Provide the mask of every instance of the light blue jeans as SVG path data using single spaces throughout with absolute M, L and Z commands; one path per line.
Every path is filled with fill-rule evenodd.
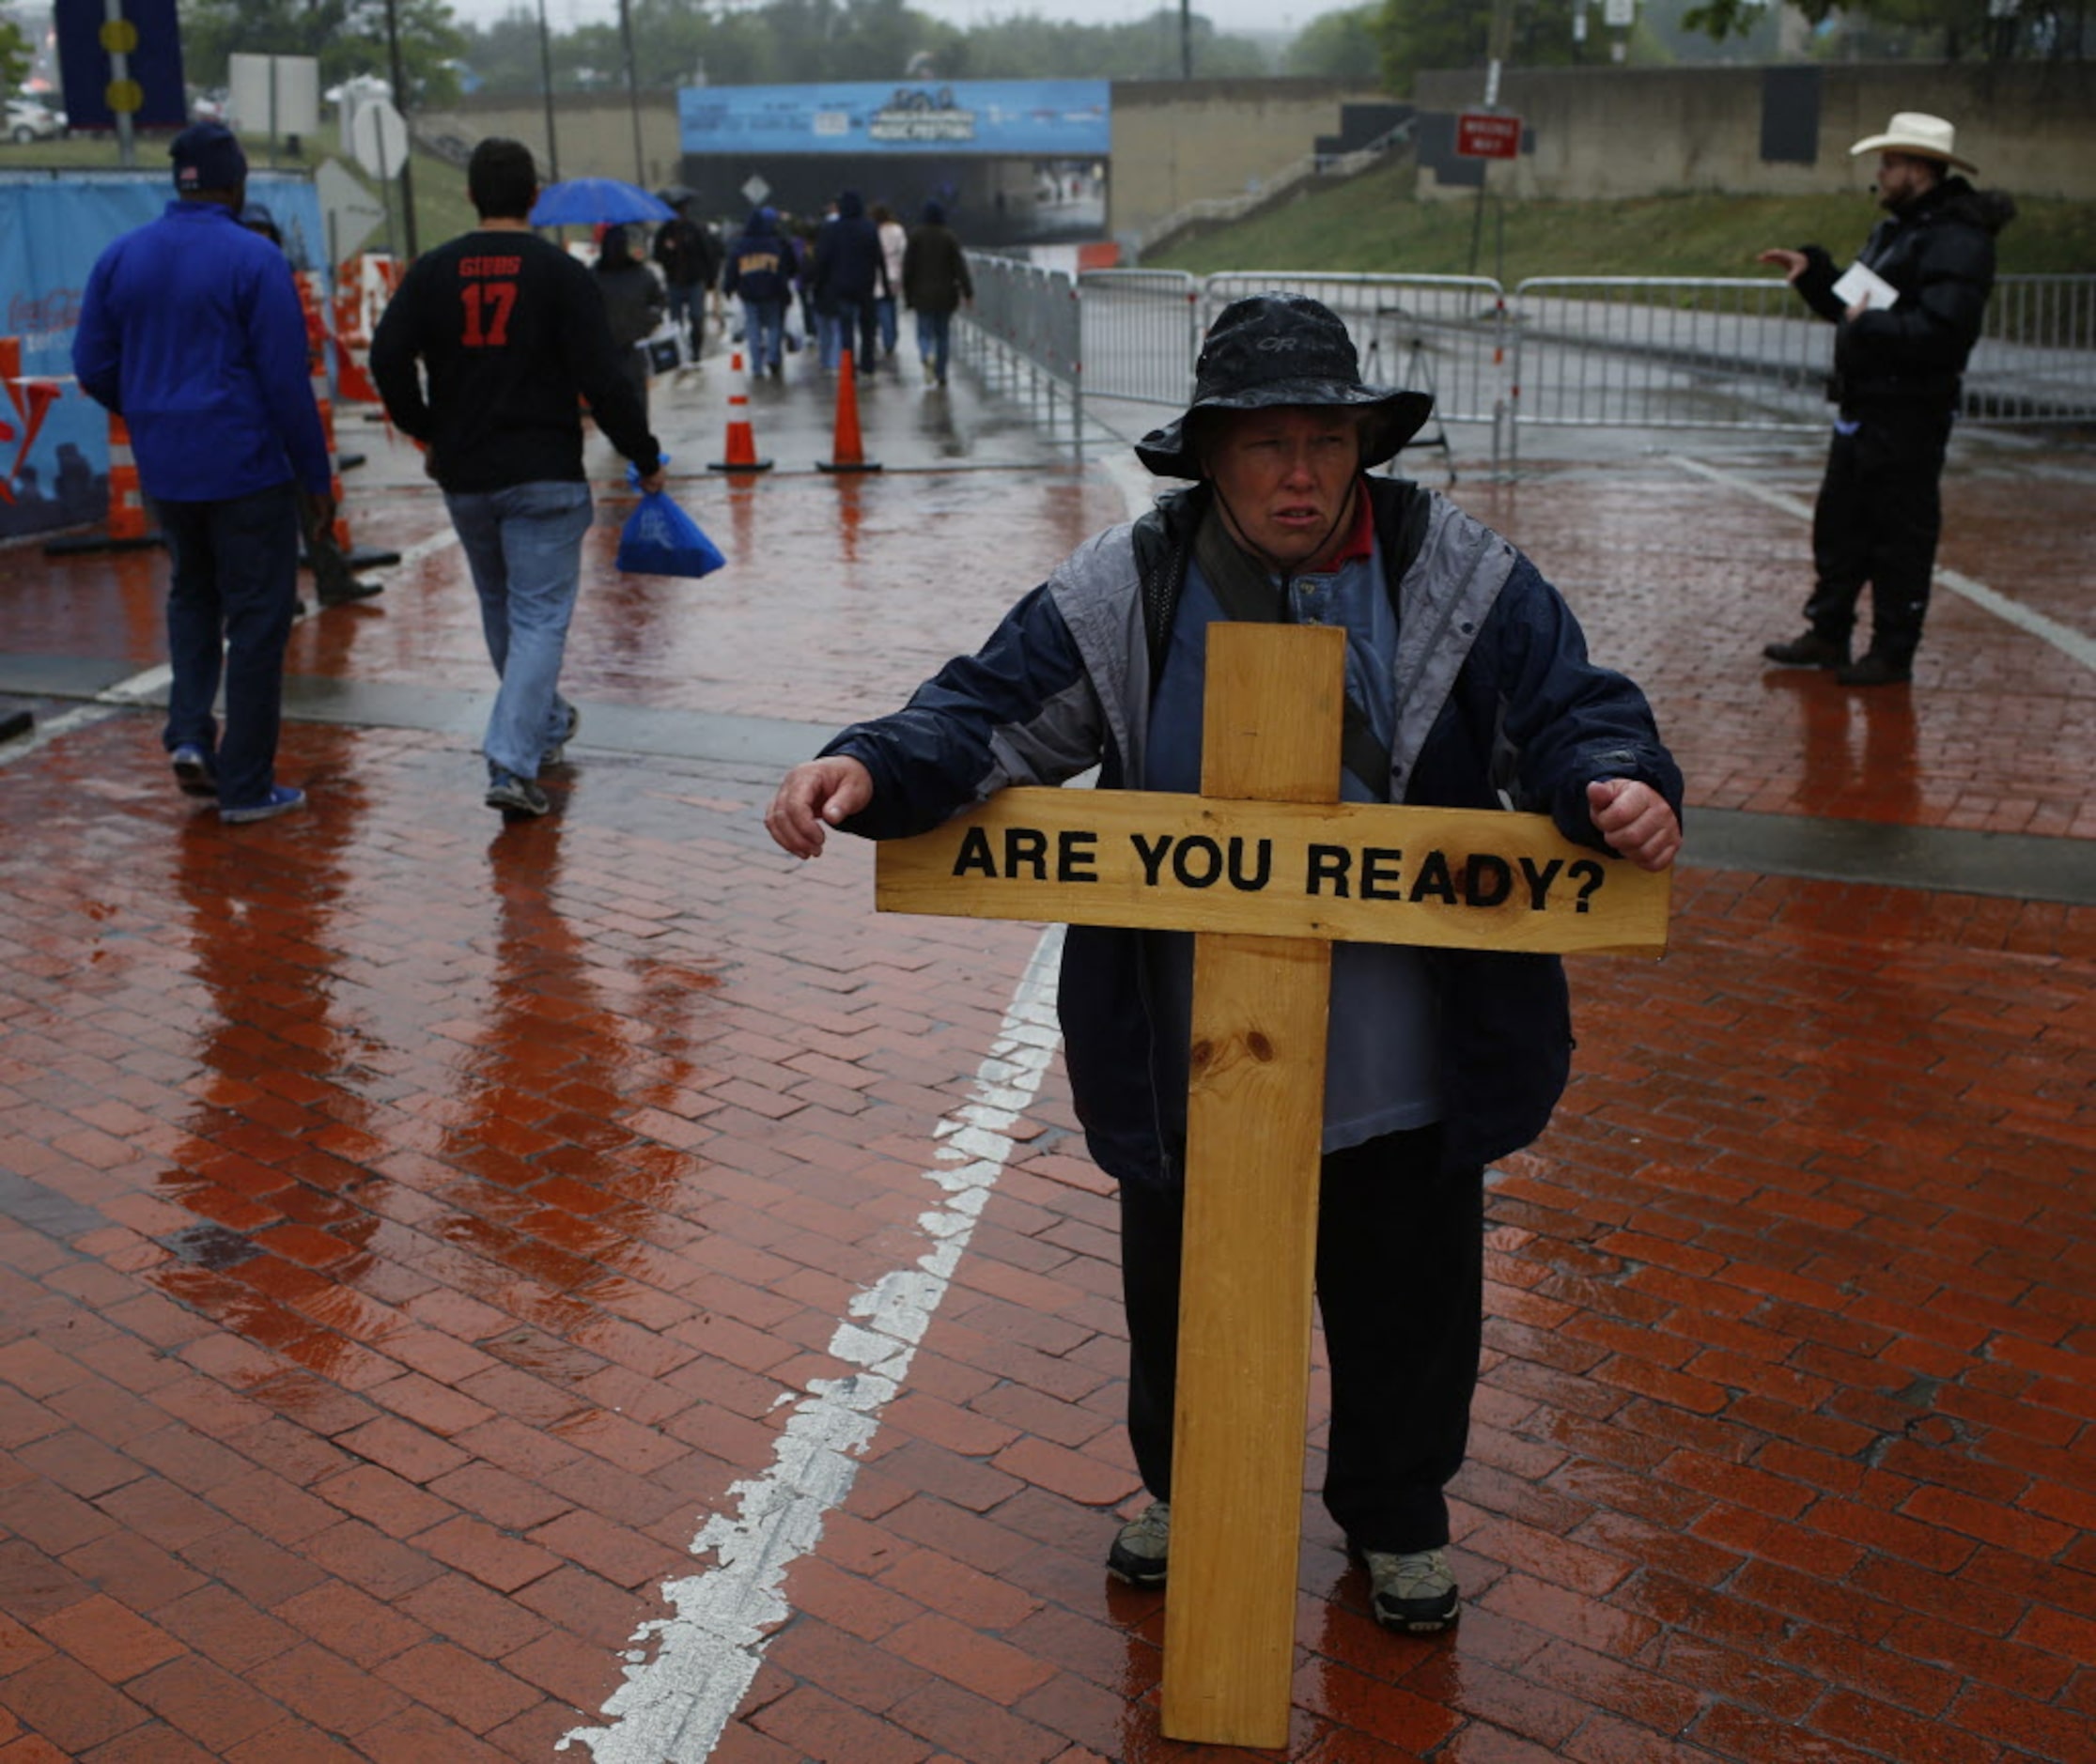
M 781 368 L 788 302 L 784 299 L 759 301 L 746 298 L 743 302 L 745 336 L 752 374 Z
M 488 492 L 445 493 L 446 505 L 465 553 L 480 603 L 485 642 L 501 683 L 482 748 L 491 766 L 528 780 L 536 777 L 544 750 L 566 734 L 571 706 L 557 691 L 566 641 L 579 586 L 582 540 L 592 520 L 589 487 L 582 481 L 541 481 Z
M 943 386 L 947 379 L 953 311 L 939 312 L 920 309 L 915 313 L 918 348 L 922 360 L 934 369 L 938 383 Z

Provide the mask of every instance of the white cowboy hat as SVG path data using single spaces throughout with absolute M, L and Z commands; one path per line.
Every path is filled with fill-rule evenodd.
M 1968 172 L 1977 172 L 1977 166 L 1955 152 L 1955 127 L 1949 121 L 1923 113 L 1898 113 L 1892 116 L 1886 132 L 1858 141 L 1850 150 L 1853 157 L 1886 150 L 1939 160 Z

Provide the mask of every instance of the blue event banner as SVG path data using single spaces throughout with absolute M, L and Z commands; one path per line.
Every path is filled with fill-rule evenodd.
M 87 277 L 102 250 L 121 235 L 158 217 L 174 196 L 169 169 L 154 173 L 0 174 L 0 336 L 17 340 L 23 379 L 49 381 L 57 391 L 32 431 L 32 410 L 25 386 L 0 389 L 0 540 L 101 519 L 106 504 L 109 416 L 72 382 L 71 346 Z M 249 198 L 271 209 L 294 268 L 315 267 L 326 277 L 319 201 L 310 180 L 257 171 L 249 178 Z
M 1110 85 L 1105 79 L 685 87 L 678 94 L 682 150 L 686 153 L 733 156 L 927 153 L 1059 159 L 1104 159 L 1110 149 Z

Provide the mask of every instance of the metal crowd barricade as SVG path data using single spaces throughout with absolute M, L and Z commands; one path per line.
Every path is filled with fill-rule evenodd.
M 1522 425 L 1778 430 L 1818 429 L 1831 420 L 1825 395 L 1834 333 L 1784 282 L 1764 279 L 1555 277 L 1525 280 L 1514 291 L 1516 352 L 1514 431 Z M 1999 425 L 2096 418 L 2096 276 L 2000 277 L 1964 378 L 1964 414 Z
M 1761 278 L 1549 277 L 1526 280 L 1514 288 L 1515 372 L 1514 426 L 1695 427 L 1782 430 L 1824 426 L 1829 333 L 1785 282 Z
M 1201 280 L 1188 272 L 1110 269 L 1083 272 L 1079 281 L 1083 326 L 1083 376 L 1090 396 L 1180 408 L 1188 401 L 1203 329 Z
M 978 297 L 969 328 L 991 379 L 1048 392 L 1051 433 L 1058 391 L 1068 393 L 1075 436 L 1081 441 L 1084 400 L 1178 407 L 1188 396 L 1202 334 L 1226 303 L 1257 291 L 1296 292 L 1321 300 L 1349 325 L 1366 379 L 1432 392 L 1437 423 L 1490 423 L 1495 469 L 1514 465 L 1520 426 L 1808 431 L 1824 427 L 1833 331 L 1783 282 L 1769 278 L 1545 277 L 1525 280 L 1508 297 L 1492 278 L 1228 272 L 1204 279 L 1172 271 L 1090 271 L 1072 281 L 1017 260 L 971 253 Z M 1965 376 L 1964 413 L 1973 420 L 2007 425 L 2096 421 L 2096 275 L 2002 276 Z M 1445 432 L 1432 428 L 1414 445 L 1447 445 Z
M 1082 333 L 1078 290 L 1067 273 L 1047 271 L 1018 259 L 970 251 L 967 256 L 974 290 L 973 305 L 955 315 L 961 341 L 987 382 L 1001 390 L 1024 391 L 1031 403 L 1045 393 L 1048 406 L 1046 427 L 1051 438 L 1056 426 L 1056 398 L 1060 389 L 1070 404 L 1073 441 L 1082 439 Z
M 1964 413 L 1973 420 L 2006 425 L 2096 420 L 2096 276 L 2057 274 L 1998 277 L 1964 380 Z

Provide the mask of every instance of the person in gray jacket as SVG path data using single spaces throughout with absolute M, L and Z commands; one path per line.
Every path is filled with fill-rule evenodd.
M 1681 779 L 1637 687 L 1591 662 L 1572 612 L 1527 558 L 1434 492 L 1366 472 L 1394 456 L 1431 410 L 1424 394 L 1363 385 L 1346 327 L 1318 302 L 1275 294 L 1234 302 L 1207 333 L 1190 410 L 1136 449 L 1152 472 L 1196 482 L 1081 547 L 1009 614 L 977 655 L 950 663 L 897 713 L 846 730 L 781 782 L 766 824 L 784 850 L 812 858 L 832 827 L 878 838 L 918 833 L 1010 784 L 1061 782 L 1097 764 L 1100 788 L 1199 791 L 1206 627 L 1219 619 L 1335 624 L 1346 630 L 1349 723 L 1341 791 L 1347 800 L 1547 812 L 1566 837 L 1660 871 L 1679 850 Z M 1373 1613 L 1388 1628 L 1431 1633 L 1458 1617 L 1444 1486 L 1463 1463 L 1482 1335 L 1483 1166 L 1540 1134 L 1566 1081 L 1572 1039 L 1562 966 L 1553 955 L 1339 943 L 1333 954 L 1315 1278 L 1333 1375 L 1326 1504 L 1368 1571 Z M 1074 925 L 1066 936 L 1058 1000 L 1072 1094 L 1094 1159 L 1120 1184 L 1124 1292 L 1130 1336 L 1129 1431 L 1152 1506 L 1120 1529 L 1108 1570 L 1135 1585 L 1161 1586 L 1167 1573 L 1191 1001 L 1191 936 Z

